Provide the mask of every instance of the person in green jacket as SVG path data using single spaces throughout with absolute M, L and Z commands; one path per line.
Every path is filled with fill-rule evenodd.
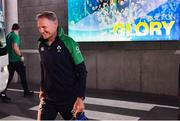
M 16 23 L 12 25 L 12 31 L 6 36 L 7 48 L 8 53 L 9 57 L 9 62 L 8 69 L 9 73 L 8 84 L 6 88 L 1 94 L 0 96 L 3 102 L 8 102 L 12 99 L 9 97 L 8 97 L 6 93 L 8 85 L 9 85 L 13 77 L 15 71 L 17 72 L 20 77 L 22 86 L 24 90 L 24 97 L 32 96 L 34 93 L 34 92 L 29 90 L 27 83 L 26 77 L 26 73 L 25 66 L 23 60 L 24 62 L 24 57 L 23 57 L 21 52 L 19 48 L 20 44 L 20 40 L 19 35 L 20 26 Z
M 87 73 L 86 68 L 83 57 L 80 50 L 78 45 L 73 39 L 66 35 L 64 33 L 61 27 L 58 26 L 58 21 L 57 17 L 55 13 L 50 11 L 46 11 L 37 15 L 36 19 L 37 21 L 37 26 L 41 35 L 39 39 L 39 47 L 41 70 L 41 82 L 39 98 L 40 98 L 40 103 L 38 113 L 38 120 L 54 120 L 59 112 L 63 118 L 63 119 L 68 120 L 72 119 L 74 114 L 75 118 L 79 113 L 83 113 L 84 109 L 84 104 L 83 100 L 85 99 L 86 81 Z

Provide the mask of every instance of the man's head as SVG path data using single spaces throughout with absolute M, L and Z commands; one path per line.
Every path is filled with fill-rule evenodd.
M 36 18 L 37 22 L 37 26 L 39 30 L 39 31 L 42 35 L 44 39 L 46 39 L 50 40 L 55 37 L 57 33 L 58 21 L 57 17 L 55 13 L 50 11 L 47 11 L 43 12 L 37 15 Z
M 19 24 L 15 23 L 13 24 L 11 29 L 13 30 L 11 31 L 19 31 L 20 29 L 20 28 Z

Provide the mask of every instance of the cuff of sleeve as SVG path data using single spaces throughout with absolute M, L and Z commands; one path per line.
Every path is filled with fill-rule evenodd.
M 86 97 L 82 94 L 78 94 L 77 97 L 81 98 L 83 101 L 85 98 Z

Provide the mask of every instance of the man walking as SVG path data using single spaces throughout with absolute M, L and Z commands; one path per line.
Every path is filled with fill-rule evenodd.
M 27 84 L 26 76 L 26 72 L 24 64 L 24 57 L 23 57 L 19 48 L 20 42 L 19 34 L 20 26 L 17 24 L 13 24 L 12 29 L 12 31 L 7 35 L 6 39 L 7 43 L 7 47 L 9 58 L 9 63 L 8 67 L 9 75 L 8 83 L 6 88 L 1 94 L 1 98 L 3 102 L 7 102 L 11 100 L 11 98 L 9 98 L 6 94 L 7 88 L 11 81 L 14 75 L 15 70 L 16 71 L 20 77 L 22 86 L 24 90 L 24 97 L 31 96 L 35 93 L 31 91 L 30 92 Z
M 64 120 L 69 120 L 73 118 L 72 109 L 75 117 L 78 112 L 83 112 L 84 108 L 84 103 L 83 101 L 85 97 L 86 81 L 87 72 L 83 58 L 77 43 L 71 38 L 64 34 L 62 28 L 58 26 L 58 21 L 57 17 L 55 13 L 50 11 L 46 11 L 37 15 L 37 26 L 41 35 L 39 39 L 40 44 L 39 45 L 39 50 L 41 61 L 41 81 L 40 96 L 39 94 L 40 100 L 40 106 L 38 114 L 38 120 L 54 120 L 59 112 Z

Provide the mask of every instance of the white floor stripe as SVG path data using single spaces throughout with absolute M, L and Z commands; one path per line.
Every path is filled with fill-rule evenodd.
M 11 115 L 12 116 L 8 116 L 4 118 L 0 119 L 1 120 L 11 120 L 15 121 L 24 120 L 25 121 L 26 120 L 30 120 L 28 121 L 33 120 L 34 120 L 34 119 L 23 117 Z
M 113 100 L 109 99 L 95 98 L 90 97 L 86 97 L 85 102 L 87 104 L 91 104 L 104 106 L 108 106 L 118 108 L 132 109 L 135 110 L 150 111 L 152 108 L 156 106 L 166 108 L 178 109 L 178 107 L 172 106 L 162 105 L 154 104 L 142 103 L 127 101 Z M 15 89 L 9 89 L 7 90 L 12 91 L 23 92 L 23 90 Z M 40 93 L 37 91 L 35 91 L 35 93 Z
M 97 98 L 87 97 L 85 101 L 86 104 L 92 104 L 104 106 L 107 106 L 119 108 L 131 109 L 138 110 L 148 111 L 152 109 L 154 106 L 154 105 L 142 103 L 139 103 L 127 101 L 113 100 L 109 99 L 105 99 Z
M 105 120 L 123 120 L 121 119 L 126 120 L 138 120 L 139 118 L 140 117 L 129 116 L 117 114 L 110 113 L 97 111 L 87 110 L 85 110 L 85 112 L 88 118 L 92 119 Z M 38 106 L 36 106 L 29 109 L 30 110 L 37 111 L 38 110 Z
M 156 106 L 161 107 L 167 108 L 178 109 L 178 107 L 170 106 L 162 105 L 154 104 L 142 103 L 127 101 L 113 100 L 109 99 L 105 99 L 97 98 L 87 97 L 85 101 L 86 104 L 92 104 L 104 106 L 109 106 L 119 108 L 132 109 L 137 110 L 148 111 L 152 109 L 152 108 Z
M 130 116 L 124 115 L 110 113 L 102 112 L 97 111 L 85 110 L 85 112 L 88 118 L 92 119 L 103 120 L 137 120 L 141 118 L 139 117 Z
M 38 110 L 38 106 L 34 106 L 34 107 L 28 109 L 30 110 L 37 111 Z
M 6 90 L 17 92 L 24 92 L 24 90 L 16 89 L 9 88 Z M 34 91 L 34 93 L 39 94 L 39 91 Z

